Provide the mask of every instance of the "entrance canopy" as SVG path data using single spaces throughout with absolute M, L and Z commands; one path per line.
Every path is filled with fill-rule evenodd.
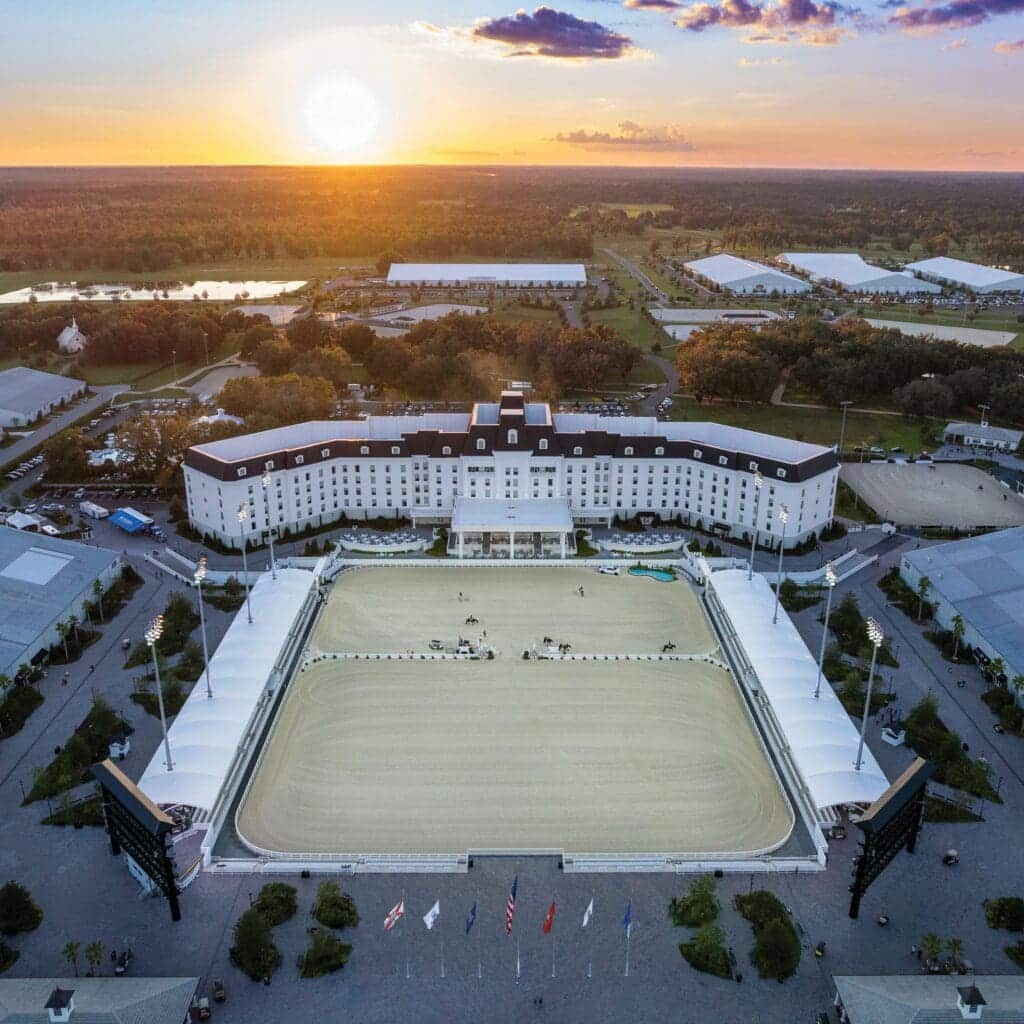
M 513 532 L 570 533 L 573 529 L 573 522 L 567 501 L 556 499 L 510 499 L 460 498 L 456 502 L 451 523 L 452 531 L 458 533 Z
M 153 524 L 153 519 L 129 507 L 125 507 L 117 510 L 108 517 L 108 521 L 128 533 L 136 533 Z

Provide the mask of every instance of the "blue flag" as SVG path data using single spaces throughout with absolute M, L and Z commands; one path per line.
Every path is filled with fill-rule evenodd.
M 626 909 L 622 924 L 625 931 L 629 934 L 631 929 L 631 901 L 630 899 Z
M 475 922 L 477 913 L 477 905 L 474 901 L 466 923 L 466 934 L 468 935 Z

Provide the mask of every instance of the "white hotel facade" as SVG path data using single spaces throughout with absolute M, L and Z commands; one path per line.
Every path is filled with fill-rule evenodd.
M 195 446 L 186 453 L 184 468 L 189 519 L 195 529 L 239 549 L 243 535 L 256 542 L 339 520 L 406 516 L 416 523 L 451 526 L 450 553 L 463 556 L 566 556 L 573 552 L 575 526 L 610 525 L 616 517 L 654 516 L 750 539 L 755 523 L 761 543 L 777 544 L 784 531 L 779 509 L 787 507 L 786 548 L 819 534 L 832 520 L 839 466 L 833 449 L 713 423 L 662 422 L 652 417 L 618 417 L 552 412 L 546 403 L 527 403 L 520 392 L 504 392 L 499 403 L 477 403 L 471 413 L 370 417 L 365 420 L 308 422 Z M 249 516 L 240 523 L 237 510 L 246 502 Z

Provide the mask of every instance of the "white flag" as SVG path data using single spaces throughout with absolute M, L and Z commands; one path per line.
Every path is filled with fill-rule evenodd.
M 436 921 L 440 913 L 439 899 L 431 908 L 424 917 L 423 920 L 428 930 L 432 928 Z
M 592 898 L 589 904 L 585 911 L 583 918 L 582 927 L 585 928 L 588 924 L 593 914 L 594 904 Z

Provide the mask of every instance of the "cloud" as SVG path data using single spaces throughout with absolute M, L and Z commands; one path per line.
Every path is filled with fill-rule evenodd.
M 531 13 L 521 9 L 513 15 L 479 20 L 469 31 L 470 38 L 477 42 L 494 43 L 503 48 L 505 56 L 537 57 L 564 60 L 613 60 L 636 55 L 637 50 L 628 36 L 608 28 L 595 21 L 590 21 L 541 5 Z
M 994 17 L 1024 12 L 1024 0 L 949 0 L 949 2 L 916 7 L 902 6 L 888 19 L 890 24 L 907 31 L 923 31 L 970 27 L 978 25 Z
M 782 44 L 796 41 L 809 45 L 834 45 L 850 32 L 838 26 L 838 22 L 844 17 L 856 15 L 858 11 L 842 6 L 833 0 L 774 0 L 770 3 L 762 4 L 748 0 L 721 0 L 717 4 L 704 0 L 684 8 L 674 21 L 678 27 L 691 32 L 700 32 L 715 26 L 749 30 L 744 42 Z
M 1014 41 L 1002 40 L 997 43 L 994 48 L 995 53 L 1003 55 L 1024 55 L 1024 39 L 1020 39 Z
M 619 124 L 617 134 L 605 131 L 590 131 L 583 129 L 557 133 L 551 141 L 580 147 L 588 151 L 690 152 L 696 151 L 696 146 L 688 140 L 679 128 L 674 126 L 658 127 L 645 127 L 627 119 Z
M 968 40 L 965 38 L 959 38 L 950 41 L 941 48 L 944 52 L 953 51 L 968 47 Z
M 680 8 L 684 5 L 676 0 L 624 0 L 624 6 L 631 9 L 638 10 L 646 10 L 664 12 L 675 10 Z
M 741 57 L 737 62 L 737 67 L 746 68 L 785 65 L 787 62 L 784 58 L 776 56 L 768 58 L 759 58 Z

